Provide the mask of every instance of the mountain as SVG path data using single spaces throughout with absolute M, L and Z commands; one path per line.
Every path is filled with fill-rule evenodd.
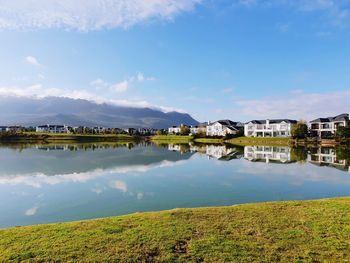
M 156 128 L 165 128 L 180 124 L 195 125 L 199 123 L 188 114 L 176 112 L 171 112 L 165 113 L 156 109 L 117 106 L 109 104 L 99 104 L 87 100 L 56 97 L 47 97 L 42 99 L 22 97 L 0 97 L 0 125 L 12 125 L 35 126 L 45 124 L 63 124 L 71 126 L 97 126 L 125 128 L 132 127 L 139 128 L 143 127 Z

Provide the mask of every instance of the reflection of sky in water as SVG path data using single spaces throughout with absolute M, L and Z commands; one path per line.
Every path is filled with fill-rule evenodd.
M 284 163 L 260 161 L 249 161 L 244 158 L 244 149 L 227 149 L 227 156 L 224 148 L 202 147 L 182 150 L 166 147 L 151 146 L 137 146 L 131 149 L 125 147 L 104 149 L 65 151 L 47 151 L 30 148 L 21 151 L 0 147 L 0 226 L 20 225 L 51 222 L 75 220 L 124 214 L 140 211 L 160 210 L 183 207 L 209 206 L 274 200 L 307 199 L 350 195 L 350 173 L 327 167 L 320 167 L 307 162 L 290 162 Z M 209 161 L 206 150 L 210 153 Z

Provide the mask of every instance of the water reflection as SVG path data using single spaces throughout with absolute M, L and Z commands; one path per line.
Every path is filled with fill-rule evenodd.
M 0 227 L 7 226 L 76 220 L 130 213 L 140 211 L 160 210 L 181 207 L 188 207 L 222 205 L 263 201 L 320 198 L 350 195 L 350 175 L 343 171 L 349 171 L 349 148 L 300 148 L 257 146 L 244 147 L 231 145 L 181 144 L 156 145 L 148 143 L 109 144 L 97 143 L 95 144 L 12 144 L 0 146 Z

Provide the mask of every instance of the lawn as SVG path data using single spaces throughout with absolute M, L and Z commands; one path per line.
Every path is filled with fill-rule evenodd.
M 188 143 L 192 141 L 193 141 L 193 137 L 191 136 L 172 135 L 157 135 L 152 137 L 152 141 L 156 143 Z
M 29 262 L 181 262 L 339 262 L 350 261 L 350 197 L 326 200 L 278 202 L 195 209 L 178 209 L 161 212 L 142 213 L 125 216 L 78 222 L 22 227 L 0 230 L 0 262 L 17 262 L 23 260 Z

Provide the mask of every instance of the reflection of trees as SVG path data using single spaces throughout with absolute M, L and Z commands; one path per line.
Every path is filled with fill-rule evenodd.
M 295 162 L 305 163 L 307 159 L 308 155 L 307 150 L 305 147 L 294 147 L 296 148 L 291 148 L 291 161 L 297 161 Z
M 350 147 L 337 147 L 336 150 L 337 159 L 340 160 L 344 160 L 348 162 L 349 164 L 350 162 Z

